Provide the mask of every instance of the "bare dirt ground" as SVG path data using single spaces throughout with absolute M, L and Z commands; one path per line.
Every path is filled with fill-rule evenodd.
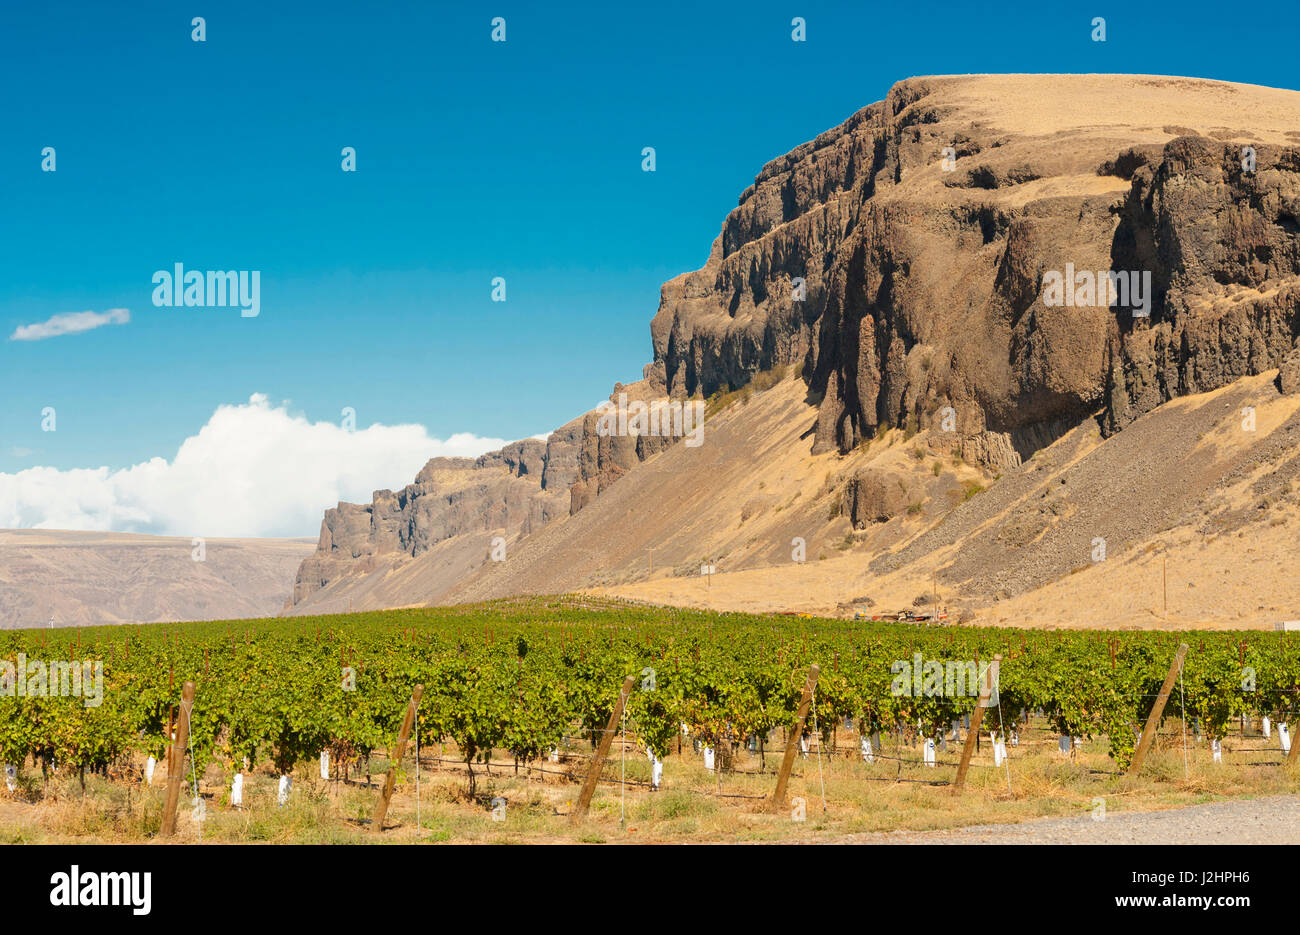
M 1300 399 L 1278 395 L 1269 373 L 1209 393 L 1181 398 L 1159 408 L 1113 438 L 1102 440 L 1094 425 L 1081 425 L 1016 469 L 995 477 L 938 457 L 923 435 L 905 442 L 898 432 L 847 458 L 808 456 L 802 474 L 814 482 L 795 489 L 813 507 L 797 512 L 809 543 L 805 562 L 727 549 L 745 531 L 784 546 L 798 529 L 770 524 L 759 508 L 743 521 L 744 503 L 764 476 L 769 490 L 779 475 L 757 473 L 749 485 L 730 481 L 715 488 L 693 543 L 680 534 L 658 537 L 655 573 L 591 588 L 595 592 L 659 604 L 754 612 L 789 610 L 847 617 L 857 608 L 894 611 L 912 607 L 935 592 L 956 619 L 977 625 L 1138 629 L 1155 628 L 1272 629 L 1278 621 L 1300 618 L 1300 578 L 1290 572 L 1300 560 L 1300 456 Z M 924 509 L 853 531 L 841 516 L 828 521 L 841 480 L 863 463 L 902 471 L 909 460 L 918 476 L 933 475 Z M 713 559 L 718 572 L 706 580 L 678 557 L 692 546 Z M 944 492 L 976 477 L 987 488 L 964 500 Z M 608 508 L 617 494 L 631 498 L 639 481 L 634 473 L 610 490 Z M 732 417 L 758 432 L 755 417 L 740 411 Z M 1253 430 L 1242 428 L 1245 408 L 1253 409 Z M 677 560 L 676 574 L 658 567 Z

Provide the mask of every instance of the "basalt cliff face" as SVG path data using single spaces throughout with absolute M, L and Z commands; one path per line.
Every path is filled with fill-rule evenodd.
M 423 555 L 441 543 L 458 538 L 477 549 L 497 534 L 505 538 L 524 535 L 568 509 L 569 487 L 577 479 L 577 450 L 563 429 L 545 443 L 531 438 L 477 458 L 431 458 L 412 483 L 400 491 L 376 490 L 369 505 L 341 503 L 324 514 L 317 551 L 302 563 L 295 582 L 293 600 L 294 605 L 343 578 L 392 567 L 395 562 Z
M 792 436 L 807 454 L 842 458 L 893 427 L 924 434 L 929 451 L 996 473 L 1009 470 L 1090 419 L 1107 438 L 1173 398 L 1209 391 L 1278 367 L 1282 392 L 1300 388 L 1300 93 L 1220 82 L 1144 76 L 1011 76 L 910 78 L 839 126 L 766 165 L 726 219 L 703 268 L 666 282 L 651 327 L 653 359 L 637 383 L 614 388 L 634 399 L 711 397 L 748 386 L 758 374 L 784 367 L 802 380 L 804 403 L 787 400 L 786 418 L 808 421 Z M 615 484 L 675 444 L 677 438 L 602 434 L 593 411 L 539 441 L 521 442 L 474 462 L 431 461 L 412 485 L 397 493 L 379 491 L 367 507 L 342 504 L 326 513 L 318 551 L 299 571 L 295 601 L 435 552 L 443 570 L 415 587 L 394 587 L 383 600 L 391 604 L 493 594 L 510 584 L 483 585 L 490 535 L 518 542 L 589 507 Z M 898 467 L 827 463 L 825 489 L 855 529 L 929 513 L 927 487 Z M 1131 273 L 1150 288 L 1121 302 L 1051 303 L 1044 277 L 1077 272 L 1105 278 L 1108 271 Z M 781 499 L 775 482 L 742 511 L 747 515 Z M 522 588 L 558 578 L 540 558 Z M 579 551 L 566 553 L 566 575 L 576 562 L 599 560 Z M 734 457 L 775 458 L 758 444 Z
M 492 541 L 499 537 L 508 543 L 528 535 L 558 516 L 575 514 L 632 468 L 679 439 L 673 436 L 612 434 L 599 431 L 599 414 L 595 409 L 553 432 L 545 441 L 529 438 L 476 458 L 431 458 L 412 483 L 400 491 L 376 490 L 370 504 L 341 503 L 325 512 L 316 553 L 302 563 L 294 584 L 293 606 L 345 579 L 393 569 L 440 546 L 462 553 L 441 562 L 441 572 L 425 581 L 424 588 L 445 589 L 489 557 Z M 617 383 L 610 399 L 650 400 L 652 388 L 645 380 L 628 386 Z
M 756 372 L 781 363 L 799 367 L 820 407 L 814 447 L 846 451 L 890 425 L 927 427 L 949 405 L 964 436 L 997 433 L 1007 439 L 982 442 L 999 461 L 1026 456 L 1099 409 L 1110 432 L 1174 396 L 1208 390 L 1279 365 L 1294 346 L 1300 265 L 1300 139 L 1295 92 L 1188 79 L 1129 76 L 973 76 L 909 79 L 841 125 L 765 166 L 726 221 L 704 268 L 666 283 L 652 327 L 656 374 L 670 393 L 687 395 L 745 383 Z M 1042 299 L 1045 272 L 1149 271 L 1154 291 L 1145 319 L 1125 307 L 1049 307 Z

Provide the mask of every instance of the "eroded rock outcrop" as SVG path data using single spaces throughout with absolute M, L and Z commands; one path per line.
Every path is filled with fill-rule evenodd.
M 1096 412 L 1110 433 L 1172 396 L 1207 390 L 1280 365 L 1296 336 L 1300 291 L 1300 135 L 1293 126 L 1297 94 L 1218 82 L 1122 76 L 977 76 L 910 79 L 836 128 L 765 166 L 726 221 L 704 268 L 666 283 L 651 334 L 667 390 L 680 396 L 743 384 L 758 371 L 782 363 L 800 367 L 820 408 L 814 448 L 847 451 L 885 426 L 930 426 L 943 406 L 954 407 L 959 434 L 979 440 L 971 451 L 1013 461 L 993 438 L 1005 437 L 1023 458 Z M 1044 272 L 1078 270 L 1150 272 L 1153 288 L 1147 318 L 1134 318 L 1132 305 L 1053 307 L 1043 301 Z M 1245 145 L 1253 149 L 1254 170 L 1242 168 Z
M 790 365 L 801 375 L 818 413 L 808 441 L 814 453 L 847 452 L 891 426 L 928 434 L 931 446 L 996 471 L 1007 471 L 1092 417 L 1109 436 L 1174 396 L 1220 388 L 1239 378 L 1280 367 L 1279 386 L 1287 393 L 1300 391 L 1296 347 L 1300 318 L 1300 93 L 1193 79 L 1140 76 L 1008 76 L 910 78 L 841 124 L 765 165 L 724 222 L 704 267 L 665 282 L 650 330 L 654 357 L 638 382 L 614 389 L 632 399 L 699 399 L 748 384 L 759 372 Z M 431 462 L 409 488 L 327 511 L 317 554 L 302 566 L 297 591 L 307 593 L 381 555 L 416 555 L 449 538 L 496 528 L 514 536 L 585 507 L 632 470 L 681 438 L 600 433 L 595 411 L 571 421 L 543 442 L 521 441 L 470 463 Z M 914 493 L 877 476 L 854 476 L 841 506 L 857 526 L 911 507 Z M 1134 286 L 1113 304 L 1090 291 L 1059 303 L 1045 286 L 1049 273 L 1106 280 L 1111 271 L 1135 274 Z
M 417 557 L 442 541 L 472 533 L 496 532 L 507 538 L 528 533 L 568 511 L 569 487 L 577 477 L 574 440 L 561 429 L 546 442 L 534 439 L 519 441 L 477 458 L 431 458 L 412 483 L 400 491 L 376 490 L 370 504 L 341 503 L 325 512 L 316 553 L 304 561 L 298 572 L 293 599 L 295 604 L 344 576 L 373 570 L 379 558 Z
M 900 471 L 891 471 L 868 467 L 858 472 L 847 480 L 842 497 L 842 511 L 849 519 L 853 529 L 861 529 L 871 524 L 885 522 L 904 513 L 911 507 L 918 509 L 924 494 L 923 488 L 914 476 Z
M 1278 387 L 1281 392 L 1288 395 L 1294 395 L 1300 392 L 1300 342 L 1296 344 L 1283 360 L 1279 370 Z
M 1253 145 L 1254 171 L 1243 167 L 1243 145 L 1200 137 L 1179 137 L 1165 146 L 1157 161 L 1134 170 L 1131 188 L 1121 207 L 1112 250 L 1114 267 L 1152 269 L 1155 297 L 1149 318 L 1138 319 L 1121 312 L 1117 321 L 1120 336 L 1112 343 L 1105 426 L 1113 432 L 1172 397 L 1215 389 L 1240 378 L 1282 366 L 1296 339 L 1300 290 L 1300 149 L 1262 144 Z

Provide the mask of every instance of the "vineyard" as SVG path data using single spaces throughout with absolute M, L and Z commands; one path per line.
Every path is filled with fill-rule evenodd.
M 0 699 L 0 761 L 42 776 L 137 776 L 143 758 L 164 759 L 178 722 L 183 683 L 196 686 L 188 728 L 186 774 L 232 776 L 269 767 L 280 775 L 299 775 L 326 755 L 331 776 L 343 777 L 391 754 L 416 685 L 423 685 L 412 731 L 426 754 L 438 745 L 440 760 L 455 764 L 471 799 L 477 779 L 497 765 L 544 773 L 560 754 L 585 749 L 606 730 L 626 677 L 634 677 L 618 729 L 622 748 L 640 751 L 640 764 L 710 751 L 729 762 L 731 750 L 744 751 L 766 767 L 788 742 L 835 752 L 847 735 L 874 741 L 876 755 L 886 756 L 878 735 L 896 739 L 896 748 L 956 734 L 977 705 L 974 693 L 899 691 L 900 663 L 970 661 L 981 672 L 1000 653 L 995 704 L 983 712 L 983 730 L 1005 738 L 1033 718 L 1045 733 L 1103 742 L 1116 771 L 1125 769 L 1181 642 L 1189 647 L 1164 716 L 1178 718 L 1208 740 L 1220 740 L 1247 718 L 1291 723 L 1300 683 L 1300 641 L 1295 634 L 1022 631 L 706 613 L 571 597 L 291 619 L 0 633 L 0 661 L 35 660 L 101 661 L 103 698 L 94 706 L 81 697 L 17 695 L 10 676 Z M 821 667 L 803 737 L 790 736 L 810 667 Z

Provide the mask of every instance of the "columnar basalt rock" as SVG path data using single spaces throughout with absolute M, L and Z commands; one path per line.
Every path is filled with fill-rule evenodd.
M 891 427 L 929 434 L 934 446 L 994 471 L 1009 470 L 1090 418 L 1109 436 L 1164 402 L 1277 368 L 1284 393 L 1300 390 L 1295 348 L 1300 329 L 1300 93 L 1194 79 L 1114 75 L 1052 76 L 919 77 L 900 82 L 881 100 L 763 167 L 723 224 L 703 268 L 665 282 L 650 329 L 653 355 L 639 382 L 613 390 L 635 399 L 699 399 L 742 387 L 762 371 L 788 365 L 801 375 L 818 413 L 808 441 L 813 453 L 848 452 Z M 628 473 L 681 438 L 602 433 L 594 411 L 558 428 L 545 443 L 528 439 L 464 464 L 435 458 L 404 491 L 378 491 L 369 506 L 342 504 L 326 513 L 317 554 L 302 565 L 297 591 L 305 595 L 375 555 L 418 554 L 453 536 L 493 529 L 524 535 L 557 516 L 576 514 Z M 844 508 L 855 523 L 896 513 L 902 500 L 871 477 L 856 477 L 846 489 Z M 1102 283 L 1112 271 L 1150 285 L 1150 294 L 1099 300 L 1100 288 L 1075 289 L 1075 270 Z M 1044 282 L 1070 276 L 1068 300 L 1057 302 Z
M 345 575 L 374 568 L 376 558 L 402 556 L 417 557 L 443 541 L 468 534 L 497 531 L 507 537 L 526 534 L 568 511 L 569 488 L 577 472 L 564 466 L 572 441 L 558 432 L 552 461 L 552 446 L 535 439 L 524 440 L 478 458 L 431 458 L 412 483 L 400 491 L 376 490 L 369 505 L 341 503 L 325 512 L 316 553 L 303 562 L 294 585 L 295 604 Z
M 651 334 L 668 390 L 682 396 L 743 384 L 757 371 L 779 364 L 799 365 L 820 408 L 814 448 L 847 452 L 885 427 L 929 426 L 937 409 L 952 404 L 965 434 L 1003 434 L 1023 458 L 1093 413 L 1111 433 L 1172 396 L 1212 389 L 1280 365 L 1296 337 L 1300 290 L 1300 133 L 1276 141 L 1299 95 L 1218 82 L 1114 76 L 977 76 L 909 79 L 841 125 L 765 166 L 726 221 L 704 268 L 666 283 Z M 1080 270 L 1141 270 L 1151 273 L 1155 293 L 1148 319 L 1134 319 L 1128 307 L 1051 307 L 1042 300 L 1043 274 L 1069 265 Z M 1243 131 L 1175 125 L 1148 127 L 1125 118 L 1128 98 L 1189 121 L 1203 111 L 1225 121 L 1237 105 Z M 1015 92 L 1041 112 L 1036 128 L 1013 128 L 1016 100 L 997 98 Z M 1097 102 L 1113 97 L 1118 116 L 1096 116 Z M 1254 170 L 1242 168 L 1244 145 L 1254 152 Z

